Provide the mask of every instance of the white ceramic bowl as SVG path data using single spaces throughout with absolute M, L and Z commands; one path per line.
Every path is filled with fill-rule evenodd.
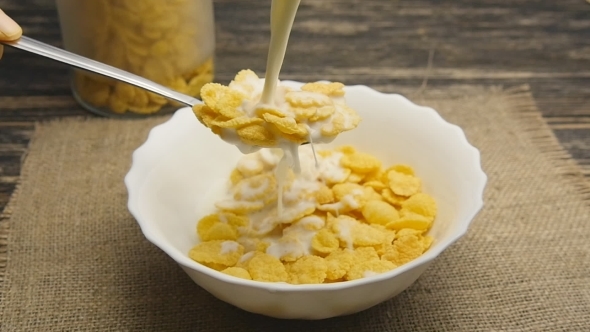
M 191 260 L 186 254 L 198 241 L 195 228 L 202 205 L 213 204 L 211 190 L 225 180 L 241 155 L 236 148 L 225 143 L 198 122 L 189 108 L 179 109 L 170 120 L 154 128 L 145 143 L 134 152 L 132 166 L 125 179 L 129 195 L 128 208 L 138 222 L 146 238 L 173 258 L 196 283 L 221 300 L 248 311 L 279 318 L 320 319 L 359 312 L 394 297 L 408 287 L 423 273 L 436 257 L 464 234 L 483 204 L 482 197 L 487 178 L 481 168 L 479 151 L 469 144 L 462 130 L 458 127 L 448 123 L 433 109 L 416 105 L 400 95 L 383 94 L 364 86 L 349 86 L 345 88 L 347 102 L 359 113 L 363 120 L 357 129 L 340 135 L 331 145 L 351 144 L 360 150 L 375 155 L 386 164 L 403 163 L 412 165 L 423 182 L 423 189 L 438 201 L 439 211 L 430 233 L 435 239 L 431 248 L 419 258 L 389 272 L 355 281 L 317 285 L 297 285 L 257 282 L 235 278 L 207 268 Z M 282 82 L 294 87 L 301 86 L 296 82 Z

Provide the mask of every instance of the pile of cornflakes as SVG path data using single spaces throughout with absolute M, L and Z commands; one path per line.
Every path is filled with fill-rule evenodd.
M 322 137 L 332 138 L 343 132 L 356 128 L 361 120 L 355 111 L 346 105 L 343 97 L 345 93 L 341 83 L 308 83 L 302 86 L 300 92 L 280 85 L 273 104 L 260 104 L 263 82 L 252 70 L 241 70 L 227 87 L 216 83 L 205 84 L 201 91 L 201 97 L 204 103 L 193 107 L 194 113 L 201 122 L 222 138 L 237 136 L 244 144 L 262 147 L 276 147 L 280 141 L 287 141 L 299 144 L 311 141 L 309 136 L 316 132 L 315 142 L 320 141 Z
M 211 27 L 206 26 L 210 23 L 194 21 L 200 10 L 200 2 L 181 0 L 162 1 L 158 0 L 88 0 L 75 5 L 84 11 L 81 15 L 88 17 L 81 27 L 80 37 L 85 38 L 82 44 L 88 44 L 81 53 L 96 60 L 136 74 L 188 95 L 198 97 L 203 86 L 213 80 L 213 58 L 214 44 L 213 35 L 207 37 Z M 85 72 L 76 71 L 74 78 L 75 89 L 82 99 L 95 107 L 106 108 L 115 113 L 130 112 L 140 114 L 149 114 L 156 113 L 168 104 L 179 105 L 161 96 L 128 84 Z
M 189 255 L 195 261 L 226 274 L 250 280 L 299 284 L 331 283 L 358 279 L 389 271 L 422 255 L 431 245 L 433 238 L 425 234 L 431 227 L 437 212 L 437 204 L 431 196 L 421 190 L 421 181 L 410 166 L 399 164 L 384 169 L 380 160 L 371 155 L 357 151 L 352 147 L 346 146 L 335 149 L 319 151 L 317 166 L 308 147 L 301 147 L 302 170 L 300 174 L 290 172 L 282 186 L 274 173 L 281 152 L 265 149 L 243 157 L 231 174 L 228 196 L 216 202 L 216 212 L 199 219 L 196 231 L 201 242 L 190 250 Z M 280 190 L 281 208 L 277 206 Z

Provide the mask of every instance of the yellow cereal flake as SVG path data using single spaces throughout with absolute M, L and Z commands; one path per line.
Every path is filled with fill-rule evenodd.
M 352 250 L 344 249 L 339 249 L 332 252 L 324 258 L 327 264 L 327 274 L 326 278 L 329 280 L 338 280 L 342 278 L 347 274 L 351 267 L 355 262 L 355 256 Z
M 216 120 L 217 115 L 212 109 L 207 106 L 203 104 L 198 104 L 194 106 L 193 107 L 193 112 L 196 116 L 199 121 L 207 127 L 210 128 L 212 127 L 212 122 Z
M 81 96 L 92 105 L 99 107 L 105 106 L 108 102 L 111 90 L 109 85 L 92 79 L 88 76 L 84 75 L 79 75 L 79 88 L 78 88 Z
M 264 171 L 265 167 L 263 161 L 258 158 L 254 157 L 251 155 L 246 155 L 239 161 L 236 167 L 236 170 L 245 177 L 252 177 L 260 174 Z
M 214 66 L 212 58 L 210 58 L 204 62 L 199 66 L 193 70 L 188 72 L 183 75 L 183 79 L 184 78 L 188 80 L 192 77 L 197 76 L 204 74 L 212 74 L 213 72 Z
M 128 104 L 122 99 L 118 97 L 114 94 L 112 94 L 108 99 L 108 107 L 114 112 L 120 114 L 125 113 L 128 109 Z
M 264 203 L 262 202 L 237 201 L 232 200 L 223 200 L 214 204 L 218 209 L 231 212 L 235 214 L 246 214 L 258 211 L 264 208 Z
M 311 246 L 316 253 L 321 256 L 325 256 L 338 249 L 339 247 L 339 241 L 337 237 L 331 232 L 327 229 L 322 229 L 316 233 L 312 239 Z
M 258 106 L 255 110 L 255 115 L 262 119 L 263 119 L 264 115 L 264 114 L 268 114 L 283 118 L 287 115 L 277 108 L 273 107 L 271 107 L 268 105 L 260 105 L 262 106 Z
M 244 251 L 247 253 L 256 252 L 259 246 L 263 247 L 260 243 L 264 241 L 257 237 L 253 237 L 249 236 L 249 231 L 245 228 L 241 228 L 240 227 L 239 232 L 241 236 L 237 239 L 237 242 L 244 246 Z M 265 249 L 260 251 L 261 252 L 266 252 L 266 247 Z M 239 264 L 235 265 L 238 266 L 242 266 Z M 249 254 L 244 255 L 245 256 Z
M 311 255 L 300 258 L 289 266 L 289 283 L 296 284 L 312 284 L 323 283 L 327 275 L 327 271 L 328 267 L 326 261 L 322 257 Z
M 133 86 L 126 83 L 120 82 L 116 82 L 114 87 L 113 94 L 115 96 L 123 100 L 129 101 L 134 99 L 136 90 Z
M 392 205 L 397 208 L 401 208 L 402 203 L 407 199 L 407 197 L 398 195 L 397 195 L 391 191 L 393 190 L 386 188 L 381 193 L 383 199 Z
M 197 233 L 202 241 L 221 240 L 236 240 L 238 236 L 236 229 L 230 225 L 220 221 L 220 216 L 217 214 L 211 214 L 204 217 L 198 222 L 197 229 Z
M 290 206 L 288 210 L 284 212 L 279 215 L 277 215 L 276 220 L 280 223 L 286 224 L 294 222 L 298 220 L 314 213 L 316 209 L 316 205 L 304 201 L 299 204 L 295 204 L 294 206 Z
M 434 241 L 434 239 L 432 236 L 428 235 L 424 236 L 423 236 L 422 240 L 422 244 L 424 249 L 424 252 L 428 250 L 431 246 Z
M 354 256 L 355 262 L 357 262 L 375 260 L 379 259 L 379 256 L 374 247 L 359 247 L 354 250 Z
M 247 96 L 251 96 L 254 92 L 256 88 L 255 84 L 256 84 L 259 78 L 252 70 L 247 69 L 239 71 L 232 82 L 230 82 L 229 87 L 235 90 L 241 91 Z
M 226 269 L 229 267 L 223 264 L 211 263 L 201 263 L 204 265 L 208 267 L 217 271 L 221 271 Z
M 383 197 L 378 193 L 373 188 L 368 186 L 364 186 L 363 190 L 365 199 L 368 201 L 372 200 L 383 201 Z
M 318 210 L 326 212 L 331 212 L 337 214 L 350 213 L 352 210 L 360 208 L 360 206 L 353 196 L 347 196 L 345 200 L 335 203 L 325 204 L 317 206 Z
M 308 119 L 313 116 L 317 113 L 317 108 L 313 107 L 303 108 L 305 107 L 294 107 L 296 108 L 292 108 L 292 112 L 294 113 L 296 122 L 297 121 L 303 121 Z
M 255 81 L 259 79 L 259 77 L 252 70 L 248 69 L 244 69 L 244 70 L 239 71 L 236 75 L 233 81 L 234 82 L 239 83 L 243 83 L 248 81 L 249 80 L 253 80 Z
M 167 55 L 169 51 L 168 43 L 167 42 L 163 40 L 159 40 L 152 44 L 150 48 L 150 52 L 153 56 L 160 57 Z M 147 34 L 153 36 L 155 40 L 156 39 L 161 35 L 161 31 L 160 31 L 153 29 L 149 29 L 150 27 L 151 26 L 147 25 L 143 27 L 142 32 L 146 33 L 147 31 Z
M 211 227 L 216 223 L 220 222 L 219 216 L 216 212 L 215 214 L 210 214 L 200 219 L 197 224 L 197 233 L 201 240 L 205 241 L 207 240 L 203 240 L 203 237 L 206 237 Z
M 200 243 L 193 247 L 189 252 L 189 257 L 199 263 L 208 264 L 212 263 L 217 264 L 221 264 L 227 266 L 234 266 L 243 254 L 244 248 L 238 243 L 234 241 L 229 241 L 218 240 L 214 241 L 209 241 Z
M 345 154 L 341 159 L 341 165 L 344 167 L 349 168 L 356 173 L 364 174 L 372 172 L 379 169 L 381 166 L 381 162 L 375 157 L 369 154 L 363 153 L 355 153 L 353 154 Z
M 268 201 L 276 196 L 277 181 L 272 173 L 263 173 L 241 180 L 234 188 L 234 199 L 238 201 L 245 201 L 254 202 L 262 200 L 264 201 Z
M 286 235 L 283 231 L 283 236 L 276 242 L 276 246 L 272 244 L 267 248 L 266 253 L 273 254 L 273 256 L 279 256 L 279 259 L 284 262 L 293 262 L 305 255 L 304 244 L 300 241 L 298 237 L 293 234 Z M 274 250 L 276 248 L 282 249 L 287 248 L 291 249 L 288 251 L 280 250 L 280 254 Z
M 343 127 L 344 130 L 351 130 L 357 127 L 361 120 L 360 116 L 351 108 L 344 104 L 335 104 L 336 108 L 336 113 L 342 115 L 343 119 L 345 119 Z
M 323 125 L 320 129 L 321 134 L 324 136 L 331 137 L 336 136 L 344 131 L 345 131 L 345 119 L 343 115 L 339 113 L 335 113 L 332 117 L 332 121 Z
M 313 122 L 322 121 L 327 119 L 335 113 L 335 107 L 331 105 L 329 105 L 325 106 L 319 107 L 315 109 L 315 113 L 310 116 L 309 115 L 308 121 Z
M 399 218 L 399 214 L 397 210 L 391 205 L 386 202 L 382 201 L 375 200 L 371 200 L 364 205 L 362 209 L 362 214 L 367 221 L 372 224 L 386 225 L 391 222 L 397 221 Z
M 402 229 L 407 228 L 423 231 L 428 230 L 432 224 L 432 220 L 429 218 L 419 214 L 408 212 L 403 215 L 402 217 L 397 220 L 387 223 L 386 228 L 391 229 L 398 231 Z
M 238 236 L 237 230 L 226 223 L 219 222 L 212 225 L 201 239 L 204 241 L 217 240 L 237 240 Z
M 334 233 L 339 240 L 341 248 L 353 249 L 353 234 L 354 228 L 359 222 L 359 221 L 350 216 L 344 215 L 339 215 L 338 217 L 334 217 L 331 213 L 327 213 L 327 220 L 326 224 L 329 230 Z
M 276 139 L 264 126 L 255 124 L 241 128 L 237 129 L 236 132 L 240 138 L 242 142 L 251 145 L 263 147 L 272 147 L 276 145 Z
M 401 204 L 402 210 L 405 211 L 409 211 L 426 217 L 432 220 L 436 215 L 437 211 L 437 207 L 436 202 L 431 196 L 425 193 L 418 193 L 413 195 Z
M 368 182 L 376 181 L 377 182 L 384 182 L 383 179 L 384 172 L 383 172 L 382 168 L 379 168 L 366 174 L 364 180 L 363 179 L 363 184 L 365 184 Z M 385 182 L 388 182 L 387 178 L 386 180 L 385 178 Z
M 395 239 L 397 239 L 408 236 L 421 236 L 423 233 L 423 231 L 418 230 L 409 228 L 405 228 L 396 232 Z
M 233 170 L 230 175 L 230 181 L 232 185 L 235 185 L 243 179 L 244 179 L 244 176 L 237 168 Z
M 148 106 L 149 104 L 149 98 L 147 92 L 138 88 L 135 88 L 135 92 L 134 97 L 130 102 L 130 106 L 132 106 L 138 109 L 141 109 Z
M 382 232 L 385 234 L 383 243 L 379 245 L 375 246 L 373 246 L 377 252 L 379 256 L 386 252 L 389 247 L 393 245 L 392 244 L 396 236 L 396 231 L 389 229 L 381 225 L 373 224 L 370 226 L 377 228 Z
M 307 134 L 303 135 L 300 133 L 307 132 L 307 127 L 303 124 L 298 124 L 298 128 L 299 126 L 301 128 L 301 132 L 298 134 L 286 134 L 280 131 L 277 132 L 278 136 L 279 136 L 286 139 L 291 142 L 298 144 L 302 144 L 307 142 L 309 141 L 309 137 Z
M 147 93 L 150 104 L 153 104 L 161 106 L 165 105 L 168 102 L 166 98 L 160 95 L 154 93 L 148 92 Z
M 367 246 L 375 246 L 383 243 L 385 234 L 367 224 L 360 222 L 356 219 L 347 215 L 340 215 L 332 221 L 327 223 L 330 225 L 331 230 L 339 240 L 341 247 L 349 248 Z
M 301 89 L 303 91 L 314 92 L 336 97 L 344 96 L 345 92 L 343 91 L 344 86 L 342 83 L 336 82 L 327 83 L 321 82 L 315 82 L 313 83 L 308 83 L 302 86 Z
M 415 176 L 409 175 L 392 170 L 393 171 L 388 172 L 387 174 L 389 182 L 389 186 L 392 192 L 397 195 L 404 196 L 410 196 L 415 194 L 419 192 L 421 188 L 421 180 Z
M 343 168 L 341 175 L 336 172 L 330 172 L 326 174 L 323 178 L 325 181 L 327 185 L 332 185 L 341 183 L 345 182 L 348 177 L 349 177 L 351 173 L 351 169 Z
M 340 146 L 334 149 L 335 152 L 339 152 L 346 155 L 351 155 L 356 153 L 357 152 L 355 148 L 353 146 L 349 145 L 342 145 L 344 146 Z
M 256 248 L 255 246 L 256 251 L 263 253 L 265 253 L 268 248 L 271 244 L 269 242 L 263 241 L 258 241 L 256 244 Z
M 246 97 L 242 94 L 234 90 L 224 87 L 224 94 L 217 101 L 215 107 L 212 107 L 222 115 L 226 117 L 231 119 L 245 115 L 245 113 L 238 109 Z M 202 94 L 204 88 L 200 90 Z
M 211 122 L 211 125 L 217 126 L 223 128 L 231 128 L 235 129 L 244 127 L 250 125 L 256 124 L 260 124 L 264 122 L 261 118 L 253 118 L 246 116 L 240 116 L 235 118 L 228 120 L 223 121 L 215 120 Z
M 316 193 L 316 200 L 318 204 L 326 204 L 334 202 L 335 198 L 333 193 L 331 189 L 327 186 L 323 184 L 322 184 L 319 189 Z
M 239 278 L 248 280 L 252 280 L 252 278 L 247 270 L 243 268 L 239 267 L 229 267 L 221 271 L 222 273 L 233 276 Z
M 311 92 L 301 91 L 291 91 L 286 93 L 285 100 L 293 107 L 300 107 L 304 108 L 313 107 L 319 107 L 332 104 L 332 100 L 328 96 L 321 94 Z
M 200 92 L 203 86 L 213 80 L 213 74 L 208 73 L 204 73 L 193 77 L 187 82 L 186 91 L 187 94 L 196 97 L 200 97 Z
M 373 188 L 375 191 L 380 192 L 389 187 L 381 181 L 365 181 L 363 184 L 364 186 Z
M 253 280 L 257 281 L 272 282 L 287 282 L 289 277 L 285 268 L 285 267 L 278 258 L 264 253 L 260 253 L 255 255 L 249 260 L 247 269 Z
M 308 130 L 303 125 L 299 125 L 293 118 L 283 118 L 273 115 L 269 113 L 265 113 L 263 116 L 264 120 L 272 124 L 281 132 L 285 134 L 304 136 L 308 136 Z
M 161 107 L 160 105 L 148 104 L 150 105 L 140 106 L 129 105 L 128 108 L 129 111 L 139 114 L 152 114 L 158 111 Z
M 394 171 L 408 175 L 415 176 L 415 172 L 411 166 L 404 164 L 397 164 L 388 168 L 384 171 L 382 180 L 383 182 L 387 182 L 388 180 L 387 175 L 390 171 Z
M 364 187 L 358 184 L 352 183 L 343 183 L 339 184 L 335 184 L 332 188 L 336 201 L 341 201 L 347 196 L 360 197 L 364 195 Z M 360 201 L 359 204 L 360 206 Z
M 363 223 L 357 223 L 352 230 L 353 244 L 358 247 L 361 246 L 375 246 L 379 245 L 384 242 L 384 239 L 386 234 L 375 228 Z
M 374 260 L 359 261 L 358 260 L 356 264 L 352 265 L 346 276 L 346 280 L 354 280 L 368 277 L 372 276 L 393 270 L 397 266 L 392 262 L 387 260 L 373 259 Z
M 346 180 L 347 182 L 356 183 L 360 183 L 363 179 L 364 178 L 364 174 L 354 173 L 356 172 L 351 172 L 351 173 Z
M 237 215 L 232 213 L 224 212 L 225 213 L 220 213 L 219 217 L 220 221 L 221 221 L 228 224 L 233 227 L 237 228 L 238 227 L 244 227 L 248 225 L 249 223 L 249 217 L 246 215 Z
M 207 83 L 201 90 L 201 98 L 206 105 L 213 110 L 217 110 L 217 102 L 225 92 L 228 88 L 220 84 L 216 83 Z
M 181 92 L 186 93 L 187 89 L 187 83 L 182 77 L 178 77 L 173 79 L 166 85 L 170 88 L 177 91 Z
M 387 260 L 398 266 L 402 265 L 411 261 L 423 254 L 429 247 L 432 241 L 429 237 L 424 237 L 418 234 L 407 234 L 407 235 L 398 237 L 390 248 L 381 256 L 382 260 Z
M 238 261 L 235 265 L 235 267 L 239 267 L 247 270 L 250 262 L 253 257 L 260 254 L 263 254 L 263 252 L 253 251 L 244 249 L 245 253 L 246 252 Z M 240 241 L 242 240 L 241 238 Z

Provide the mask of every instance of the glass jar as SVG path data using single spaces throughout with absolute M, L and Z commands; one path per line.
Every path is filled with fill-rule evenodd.
M 154 81 L 178 91 L 198 98 L 201 87 L 213 80 L 215 42 L 213 8 L 212 0 L 56 0 L 59 14 L 62 34 L 65 49 L 78 54 L 122 69 Z M 106 116 L 141 117 L 153 114 L 169 113 L 177 109 L 180 104 L 131 85 L 81 70 L 72 70 L 72 86 L 73 94 L 80 104 L 92 112 Z

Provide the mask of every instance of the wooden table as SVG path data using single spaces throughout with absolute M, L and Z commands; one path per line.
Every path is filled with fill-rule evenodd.
M 493 85 L 511 86 L 529 84 L 543 114 L 559 139 L 590 176 L 590 3 L 585 0 L 470 0 L 441 1 L 435 0 L 302 0 L 291 38 L 281 78 L 308 81 L 323 79 L 337 80 L 347 84 L 365 84 L 382 91 L 407 93 L 419 89 L 428 73 L 428 88 L 460 84 Z M 92 116 L 76 103 L 70 93 L 67 67 L 48 60 L 7 48 L 0 64 L 0 212 L 6 204 L 18 180 L 22 159 L 34 128 L 34 122 L 70 116 Z M 217 80 L 226 84 L 239 69 L 250 68 L 260 73 L 264 72 L 268 40 L 268 20 L 270 0 L 245 1 L 233 0 L 216 0 Z M 0 7 L 22 25 L 26 35 L 57 46 L 62 46 L 54 0 L 0 0 Z M 427 70 L 428 59 L 432 54 L 431 69 Z

